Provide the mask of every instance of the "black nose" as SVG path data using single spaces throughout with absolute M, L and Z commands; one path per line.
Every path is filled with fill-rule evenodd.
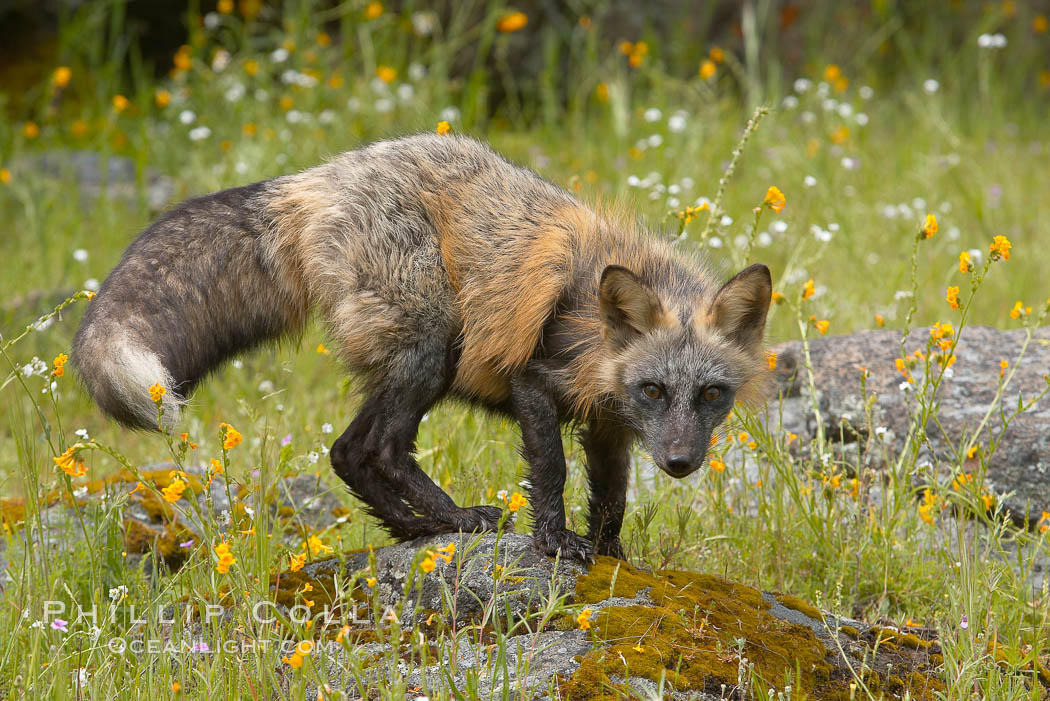
M 681 475 L 689 472 L 692 466 L 690 461 L 686 455 L 671 455 L 667 461 L 667 468 L 670 473 L 677 475 Z

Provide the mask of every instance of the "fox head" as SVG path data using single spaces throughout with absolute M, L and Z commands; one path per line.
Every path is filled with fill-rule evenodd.
M 689 314 L 674 314 L 653 288 L 626 267 L 606 266 L 600 280 L 599 305 L 604 339 L 612 359 L 606 366 L 622 419 L 636 431 L 657 466 L 677 479 L 690 474 L 704 463 L 713 431 L 725 420 L 737 398 L 752 393 L 768 374 L 762 346 L 764 328 L 772 291 L 771 276 L 766 265 L 756 264 L 741 271 Z M 689 316 L 685 324 L 679 316 Z

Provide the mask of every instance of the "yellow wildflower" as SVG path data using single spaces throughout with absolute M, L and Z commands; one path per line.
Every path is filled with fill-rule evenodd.
M 719 473 L 724 472 L 726 466 L 724 462 L 718 459 L 712 459 L 709 461 L 709 465 L 712 470 Z
M 850 135 L 849 127 L 842 125 L 832 132 L 831 137 L 831 141 L 836 144 L 841 144 L 848 140 Z
M 588 630 L 591 626 L 590 619 L 592 612 L 590 608 L 584 608 L 578 615 L 576 619 L 578 625 L 581 630 Z
M 842 75 L 840 67 L 835 64 L 829 64 L 825 69 L 824 74 L 824 78 L 827 82 L 832 83 L 838 80 Z
M 52 74 L 52 82 L 55 87 L 59 88 L 63 88 L 67 86 L 71 80 L 72 72 L 70 68 L 66 66 L 58 66 Z
M 701 62 L 699 69 L 699 76 L 704 80 L 709 80 L 715 76 L 717 72 L 717 67 L 715 62 L 711 60 L 706 59 Z
M 376 69 L 376 74 L 379 79 L 385 83 L 390 84 L 397 78 L 397 69 L 384 65 L 379 65 Z
M 5 185 L 10 183 L 12 178 L 11 171 L 7 168 L 0 168 L 0 183 Z
M 766 353 L 767 365 L 770 371 L 776 370 L 777 365 L 777 354 L 771 351 Z
M 1004 359 L 1000 361 L 1000 368 L 999 377 L 1003 377 L 1005 373 L 1009 366 L 1009 362 Z
M 192 66 L 191 47 L 187 45 L 182 45 L 175 53 L 173 61 L 176 71 L 186 71 Z
M 1039 529 L 1040 533 L 1044 533 L 1048 530 L 1050 530 L 1050 512 L 1042 511 L 1041 517 L 1039 521 Z
M 456 551 L 456 546 L 454 542 L 451 542 L 444 547 L 437 550 L 438 556 L 443 558 L 445 560 L 446 564 L 450 562 Z
M 243 439 L 243 435 L 228 423 L 221 423 L 219 428 L 224 430 L 223 434 L 223 448 L 229 450 L 235 447 L 241 443 Z
M 78 443 L 70 447 L 63 453 L 59 456 L 53 458 L 53 460 L 60 469 L 71 477 L 81 477 L 85 475 L 87 471 L 86 465 L 83 460 L 76 457 L 76 452 L 83 446 Z
M 23 131 L 26 138 L 31 140 L 39 136 L 40 130 L 38 125 L 32 121 L 27 121 L 23 127 Z
M 783 293 L 774 290 L 771 294 L 771 303 L 779 305 L 785 301 L 785 297 Z
M 958 310 L 960 305 L 958 300 L 960 288 L 957 286 L 949 286 L 947 289 L 945 298 L 951 309 Z
M 923 237 L 927 239 L 930 238 L 938 232 L 938 223 L 935 214 L 927 214 L 926 216 L 924 225 L 921 231 Z
M 163 397 L 166 392 L 166 388 L 162 385 L 158 383 L 155 383 L 147 389 L 154 403 L 160 403 Z
M 786 198 L 776 185 L 769 187 L 765 196 L 764 203 L 768 205 L 773 211 L 779 214 L 782 211 L 786 204 Z
M 305 552 L 297 554 L 290 554 L 290 569 L 292 572 L 296 572 L 302 569 L 305 564 L 307 556 Z
M 510 498 L 508 505 L 508 509 L 512 512 L 516 512 L 523 506 L 527 505 L 527 499 L 521 494 L 515 491 Z
M 497 26 L 498 31 L 502 33 L 512 33 L 523 29 L 528 23 L 528 17 L 524 12 L 517 11 L 505 15 L 498 21 Z
M 436 129 L 436 133 L 440 135 L 444 135 L 449 134 L 452 130 L 452 128 L 448 121 L 443 120 L 438 123 Z
M 114 108 L 117 113 L 121 113 L 127 109 L 130 103 L 127 97 L 121 94 L 117 94 L 112 99 L 112 103 Z
M 885 323 L 885 320 L 883 316 L 877 313 L 874 317 L 875 324 L 879 327 L 884 327 Z
M 259 69 L 259 63 L 254 60 L 250 59 L 245 62 L 243 67 L 246 74 L 250 76 L 254 76 L 258 73 Z
M 377 579 L 374 577 L 369 577 L 367 578 L 366 579 L 366 583 L 370 588 L 374 588 L 375 587 L 377 583 Z
M 1050 28 L 1050 20 L 1044 15 L 1040 14 L 1035 16 L 1032 21 L 1032 27 L 1034 32 L 1041 34 L 1047 32 L 1048 28 Z
M 827 333 L 829 326 L 829 320 L 825 319 L 823 320 L 815 321 L 814 324 L 815 327 L 818 332 L 823 335 Z
M 228 15 L 232 13 L 234 9 L 234 4 L 233 0 L 220 0 L 217 4 L 217 11 L 221 14 Z
M 333 549 L 325 544 L 323 542 L 317 535 L 311 535 L 308 539 L 308 547 L 313 554 L 318 554 L 320 553 L 325 554 L 333 552 Z
M 815 288 L 813 279 L 809 279 L 804 285 L 802 297 L 803 300 L 807 299 L 815 294 Z
M 725 53 L 723 49 L 719 47 L 712 47 L 709 52 L 709 57 L 714 63 L 718 64 L 722 63 L 725 59 Z
M 379 2 L 371 2 L 366 7 L 364 13 L 366 19 L 373 20 L 382 15 L 384 10 L 383 4 Z
M 962 251 L 959 255 L 959 272 L 964 273 L 969 272 L 972 268 L 971 256 L 968 251 Z
M 1031 306 L 1025 307 L 1022 302 L 1018 299 L 1009 314 L 1011 318 L 1018 319 L 1022 316 L 1025 316 L 1031 313 Z
M 164 499 L 169 503 L 176 503 L 181 499 L 187 487 L 187 483 L 180 479 L 175 479 L 166 487 L 162 489 Z
M 221 574 L 229 573 L 229 569 L 236 560 L 236 559 L 230 550 L 230 546 L 225 541 L 214 547 L 217 558 L 216 571 Z
M 929 332 L 931 337 L 934 339 L 949 338 L 954 334 L 954 326 L 949 322 L 942 323 L 940 322 L 936 322 Z
M 973 445 L 968 449 L 967 454 L 967 459 L 973 459 L 976 455 L 979 449 L 977 445 Z
M 938 497 L 927 488 L 924 492 L 923 502 L 919 507 L 919 513 L 922 520 L 928 524 L 933 524 L 934 520 L 934 516 L 933 511 L 938 501 Z
M 427 556 L 420 562 L 420 567 L 425 573 L 429 573 L 433 571 L 436 565 L 436 562 L 432 555 L 428 552 Z
M 52 373 L 53 377 L 60 377 L 64 376 L 64 367 L 68 359 L 68 355 L 61 353 L 55 357 L 53 362 L 54 366 Z
M 1010 257 L 1010 252 L 1012 245 L 1006 236 L 1002 235 L 995 235 L 989 249 L 993 260 L 997 260 L 1001 258 L 1008 261 Z

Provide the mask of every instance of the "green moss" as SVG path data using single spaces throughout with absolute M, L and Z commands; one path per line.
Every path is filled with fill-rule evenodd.
M 822 613 L 815 607 L 794 596 L 788 595 L 778 595 L 776 600 L 787 608 L 803 613 L 805 615 L 818 621 L 824 621 Z
M 613 597 L 633 598 L 644 588 L 651 587 L 660 582 L 650 575 L 630 566 L 626 563 L 611 557 L 600 556 L 590 568 L 587 574 L 579 578 L 576 585 L 575 600 L 582 603 L 595 603 Z
M 177 523 L 168 523 L 160 529 L 153 529 L 134 519 L 124 519 L 124 550 L 130 554 L 144 554 L 151 551 L 157 553 L 168 567 L 175 568 L 181 566 L 190 553 L 187 549 L 179 547 L 179 543 L 195 538 L 193 533 Z
M 15 498 L 0 498 L 0 530 L 14 531 L 15 527 L 24 522 L 26 509 L 24 500 Z
M 612 558 L 600 558 L 578 582 L 574 602 L 581 605 L 598 604 L 613 596 L 630 598 L 645 590 L 654 605 L 603 606 L 591 615 L 591 633 L 597 649 L 580 658 L 580 667 L 571 678 L 558 680 L 564 699 L 622 699 L 629 691 L 611 682 L 612 677 L 644 678 L 659 683 L 661 678 L 678 691 L 716 690 L 736 684 L 738 664 L 737 640 L 744 640 L 742 654 L 754 665 L 755 675 L 777 689 L 788 683 L 808 698 L 826 701 L 850 700 L 852 676 L 828 662 L 831 653 L 808 626 L 793 624 L 773 616 L 759 591 L 715 576 L 674 571 L 644 572 Z M 928 651 L 932 644 L 913 635 L 878 628 L 870 639 L 903 652 L 889 660 L 897 676 L 886 679 L 873 669 L 864 672 L 863 682 L 877 696 L 893 689 L 917 699 L 930 699 L 945 688 L 939 680 L 917 670 L 926 668 L 911 650 Z M 819 610 L 793 596 L 779 596 L 780 604 L 821 621 Z M 839 630 L 857 640 L 861 637 L 858 629 L 845 625 Z M 561 625 L 576 626 L 575 617 L 566 617 Z
M 579 579 L 575 600 L 580 603 L 596 603 L 614 596 L 631 597 L 646 588 L 654 606 L 606 606 L 591 617 L 595 640 L 612 644 L 585 656 L 577 673 L 563 685 L 567 698 L 597 698 L 614 691 L 609 682 L 609 675 L 640 677 L 659 682 L 662 677 L 679 690 L 699 690 L 736 682 L 738 660 L 734 640 L 744 638 L 743 654 L 754 663 L 758 675 L 777 686 L 795 675 L 796 666 L 803 678 L 795 683 L 799 691 L 811 692 L 829 681 L 832 669 L 825 660 L 826 649 L 809 628 L 779 620 L 768 613 L 769 605 L 757 590 L 715 576 L 674 571 L 644 572 L 611 558 L 599 558 L 587 575 Z
M 876 637 L 876 642 L 881 646 L 889 646 L 893 649 L 904 647 L 919 650 L 919 649 L 926 650 L 930 648 L 931 642 L 920 638 L 914 634 L 901 632 L 888 628 L 872 627 L 868 632 Z

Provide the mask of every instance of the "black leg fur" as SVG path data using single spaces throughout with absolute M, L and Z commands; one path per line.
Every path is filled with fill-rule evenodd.
M 618 423 L 600 417 L 591 420 L 581 436 L 581 442 L 586 453 L 590 492 L 588 524 L 589 528 L 588 536 L 595 545 L 597 553 L 623 559 L 624 555 L 619 536 L 622 526 L 626 505 L 626 495 L 629 479 L 629 451 L 632 439 L 629 430 Z
M 534 540 L 538 549 L 551 556 L 561 551 L 562 556 L 586 561 L 593 559 L 593 547 L 591 542 L 566 528 L 563 495 L 566 476 L 566 466 L 561 439 L 560 420 L 556 404 L 541 379 L 527 372 L 511 380 L 511 403 L 513 412 L 521 427 L 524 455 L 529 464 L 530 500 L 532 505 Z
M 355 495 L 367 504 L 369 512 L 379 518 L 393 536 L 402 540 L 445 532 L 490 530 L 496 527 L 501 511 L 494 507 L 461 508 L 419 468 L 412 455 L 419 423 L 428 409 L 444 395 L 451 381 L 453 365 L 445 349 L 417 347 L 401 355 L 402 362 L 377 383 L 376 391 L 366 400 L 354 421 L 333 446 L 331 454 L 333 468 Z

